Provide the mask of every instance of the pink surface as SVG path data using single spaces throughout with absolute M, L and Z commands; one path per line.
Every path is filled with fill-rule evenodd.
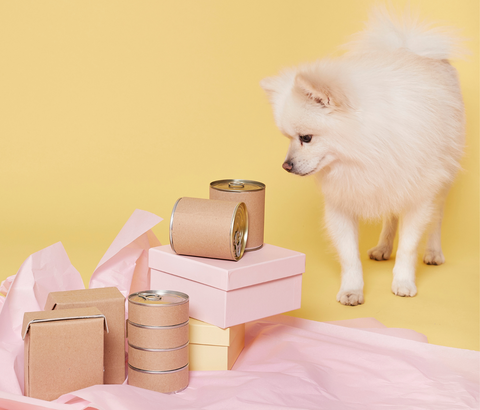
M 208 285 L 223 290 L 228 291 L 304 273 L 305 269 L 305 257 L 302 253 L 268 244 L 264 244 L 262 248 L 256 251 L 245 252 L 244 256 L 238 261 L 233 261 L 178 255 L 167 245 L 150 249 L 149 254 L 149 266 L 154 269 Z
M 190 386 L 183 392 L 175 395 L 166 395 L 126 385 L 99 385 L 67 394 L 52 402 L 23 397 L 20 392 L 23 381 L 23 343 L 19 335 L 24 311 L 41 310 L 48 292 L 83 287 L 80 276 L 71 265 L 61 244 L 56 244 L 30 256 L 21 267 L 11 286 L 0 315 L 0 408 L 12 410 L 21 409 L 84 409 L 117 410 L 147 408 L 186 409 L 369 409 L 423 409 L 447 410 L 479 408 L 479 370 L 480 356 L 478 352 L 426 344 L 425 336 L 403 329 L 388 329 L 372 318 L 331 323 L 322 323 L 283 316 L 277 316 L 247 324 L 245 348 L 231 371 L 203 372 L 191 372 Z M 128 291 L 128 284 L 145 283 L 147 271 L 141 257 L 144 252 L 123 253 L 123 249 L 147 248 L 152 242 L 151 225 L 157 220 L 147 213 L 136 214 L 137 223 L 144 223 L 141 233 L 133 229 L 126 230 L 120 241 L 115 240 L 105 260 L 100 263 L 92 284 L 118 285 L 121 290 Z M 124 256 L 129 260 L 124 265 L 120 262 Z M 109 260 L 117 257 L 116 262 L 108 265 Z
M 171 289 L 188 294 L 190 301 L 190 316 L 194 318 L 214 325 L 223 328 L 229 327 L 277 314 L 295 310 L 301 307 L 302 275 L 300 274 L 257 284 L 252 286 L 225 291 L 174 275 L 152 269 L 151 274 L 152 289 Z
M 433 409 L 438 410 L 477 409 L 479 403 L 478 352 L 449 348 L 383 334 L 378 334 L 358 328 L 301 320 L 285 321 L 283 317 L 276 317 L 247 324 L 246 345 L 232 371 L 204 372 L 191 372 L 190 385 L 185 391 L 176 395 L 164 395 L 126 385 L 95 386 L 63 396 L 54 403 L 35 401 L 9 394 L 0 394 L 0 406 L 7 408 L 39 408 L 78 409 L 87 407 L 116 410 L 146 408 L 191 409 L 343 409 L 399 409 Z M 25 400 L 30 404 L 26 407 L 5 407 Z M 352 322 L 347 326 L 360 326 L 372 324 Z M 373 324 L 376 330 L 389 329 Z M 43 407 L 32 407 L 33 402 Z

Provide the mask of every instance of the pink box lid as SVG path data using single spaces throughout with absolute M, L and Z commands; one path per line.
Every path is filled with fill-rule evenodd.
M 190 256 L 178 255 L 167 245 L 151 248 L 149 252 L 149 267 L 164 272 L 227 291 L 305 273 L 305 254 L 268 244 L 264 244 L 262 248 L 258 250 L 246 252 L 239 261 L 233 261 Z

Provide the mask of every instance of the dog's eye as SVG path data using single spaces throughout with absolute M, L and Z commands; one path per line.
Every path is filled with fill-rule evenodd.
M 299 136 L 300 141 L 303 143 L 307 143 L 311 142 L 312 138 L 312 135 L 303 135 Z

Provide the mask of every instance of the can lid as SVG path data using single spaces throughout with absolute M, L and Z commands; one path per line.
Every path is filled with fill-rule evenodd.
M 248 213 L 247 208 L 244 202 L 239 202 L 236 207 L 232 219 L 230 229 L 230 249 L 231 255 L 236 262 L 243 256 L 245 250 L 246 244 L 248 237 Z
M 210 185 L 213 189 L 230 192 L 240 192 L 259 191 L 265 189 L 265 184 L 257 181 L 236 179 L 227 179 L 223 180 L 219 180 L 211 182 Z
M 188 295 L 181 292 L 166 290 L 148 290 L 131 294 L 128 299 L 131 303 L 142 305 L 157 306 L 165 306 L 178 305 L 186 303 L 189 299 Z

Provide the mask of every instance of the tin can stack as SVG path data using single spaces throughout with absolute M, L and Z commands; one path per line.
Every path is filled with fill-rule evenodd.
M 184 293 L 166 290 L 149 290 L 131 294 L 128 299 L 129 306 L 128 333 L 128 374 L 129 384 L 135 386 L 163 393 L 176 393 L 182 391 L 188 386 L 189 378 L 189 297 Z
M 209 199 L 182 197 L 175 203 L 170 220 L 170 244 L 149 249 L 149 267 L 151 271 L 151 284 L 153 288 L 160 286 L 178 290 L 190 295 L 190 370 L 231 370 L 245 345 L 245 323 L 301 308 L 302 275 L 305 271 L 305 254 L 264 243 L 265 201 L 266 186 L 261 182 L 243 179 L 219 179 L 208 184 Z
M 251 251 L 260 249 L 264 243 L 265 185 L 261 182 L 237 179 L 227 179 L 210 182 L 209 199 L 184 197 L 180 198 L 174 205 L 170 221 L 170 244 L 172 249 L 176 254 L 237 261 L 243 257 L 245 251 Z

